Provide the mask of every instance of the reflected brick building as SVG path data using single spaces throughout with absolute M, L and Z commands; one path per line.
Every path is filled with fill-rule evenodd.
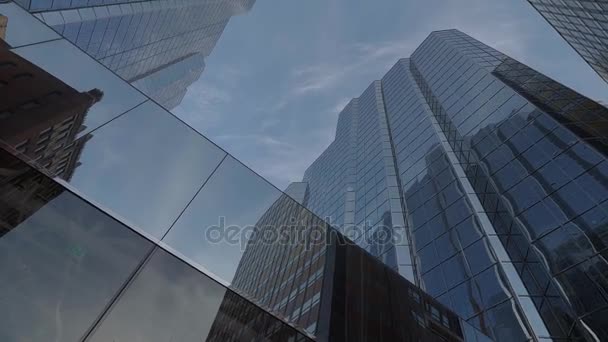
M 6 32 L 8 23 L 8 17 L 5 16 L 0 14 L 0 40 L 4 40 L 6 36 Z M 5 44 L 4 42 L 0 42 L 0 44 Z
M 29 217 L 47 203 L 56 197 L 64 191 L 62 187 L 54 183 L 42 175 L 33 171 L 23 163 L 5 152 L 1 150 L 0 155 L 0 181 L 0 238 Z M 16 207 L 11 203 L 23 203 L 21 207 Z
M 83 123 L 88 110 L 103 97 L 103 93 L 96 88 L 86 92 L 79 92 L 52 75 L 7 49 L 0 47 L 0 82 L 3 86 L 3 100 L 0 106 L 0 136 L 4 142 L 12 146 L 19 152 L 56 174 L 69 179 L 78 162 L 79 152 L 86 140 L 75 141 L 78 134 L 83 128 Z

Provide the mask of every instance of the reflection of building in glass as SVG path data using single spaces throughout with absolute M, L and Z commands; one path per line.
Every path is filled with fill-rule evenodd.
M 193 83 L 199 79 L 204 70 L 205 64 L 203 54 L 194 53 L 193 54 L 173 62 L 168 65 L 164 65 L 151 72 L 145 74 L 131 80 L 130 81 L 134 86 L 149 96 L 153 98 L 167 109 L 171 109 L 180 104 L 186 94 L 189 85 Z
M 97 89 L 93 89 L 87 92 L 79 92 L 52 75 L 7 49 L 0 48 L 0 82 L 3 86 L 3 97 L 0 107 L 0 138 L 21 153 L 53 173 L 68 180 L 78 164 L 80 151 L 87 140 L 85 138 L 75 142 L 77 135 L 83 128 L 83 122 L 88 110 L 103 97 L 103 92 Z
M 461 321 L 459 317 L 378 260 L 372 257 L 365 251 L 355 246 L 352 242 L 348 243 L 339 235 L 333 235 L 328 246 L 327 261 L 327 269 L 322 298 L 322 306 L 317 333 L 319 341 L 369 341 L 373 340 L 396 341 L 474 341 L 490 341 L 487 337 Z
M 256 0 L 198 0 L 172 1 L 168 0 L 126 1 L 114 1 L 110 4 L 92 3 L 80 5 L 75 2 L 36 0 L 19 0 L 17 2 L 33 13 L 58 32 L 93 57 L 167 108 L 171 109 L 180 103 L 188 87 L 199 78 L 205 67 L 204 58 L 210 54 L 231 17 L 245 12 L 251 9 Z
M 8 22 L 8 17 L 4 16 L 5 15 L 0 14 L 0 38 L 1 40 L 5 40 Z
M 149 342 L 242 341 L 309 341 L 303 330 L 314 331 L 318 340 L 347 341 L 443 340 L 484 342 L 483 336 L 430 297 L 424 295 L 390 269 L 332 231 L 328 244 L 315 243 L 327 230 L 327 224 L 299 204 L 308 202 L 307 183 L 293 184 L 288 191 L 294 201 L 145 96 L 112 96 L 116 89 L 132 90 L 130 86 L 64 40 L 47 40 L 45 25 L 24 12 L 10 20 L 26 20 L 32 29 L 21 32 L 29 46 L 17 50 L 22 59 L 6 51 L 0 54 L 2 119 L 0 141 L 0 268 L 3 317 L 0 321 L 0 341 L 145 341 Z M 218 241 L 200 231 L 225 219 L 240 225 L 246 235 L 245 225 L 257 226 L 246 250 L 230 241 Z M 99 121 L 88 124 L 92 137 L 78 138 L 87 145 L 73 145 L 62 139 L 85 133 L 79 129 L 88 109 L 87 123 L 100 113 Z M 82 1 L 20 1 L 39 9 L 85 5 Z M 71 151 L 74 166 L 79 154 L 83 162 L 66 184 L 74 167 L 65 164 L 60 151 Z M 125 2 L 111 11 L 127 11 L 132 6 L 169 4 L 163 1 Z M 62 20 L 72 22 L 76 15 L 91 15 L 81 7 L 60 13 Z M 57 56 L 75 62 L 56 67 Z M 162 77 L 159 82 L 172 85 L 178 78 Z M 71 64 L 85 61 L 76 76 Z M 77 91 L 63 84 L 88 84 Z M 53 161 L 41 174 L 44 157 Z M 281 238 L 302 237 L 308 238 L 285 243 Z M 372 118 L 374 112 L 362 108 Z
M 286 191 L 286 195 L 282 195 L 262 216 L 257 223 L 237 269 L 232 286 L 257 299 L 260 304 L 314 334 L 319 313 L 325 258 L 325 246 L 321 244 L 308 244 L 314 231 L 322 236 L 325 232 L 325 224 L 302 206 L 305 202 L 297 202 L 288 195 L 292 195 L 299 201 L 305 201 L 307 194 L 306 183 L 292 183 Z
M 4 258 L 0 262 L 0 271 L 7 280 L 0 283 L 0 288 L 7 297 L 3 301 L 4 316 L 0 324 L 2 341 L 46 341 L 50 339 L 58 341 L 77 341 L 87 334 L 87 340 L 100 341 L 247 341 L 303 342 L 309 340 L 291 327 L 262 310 L 245 299 L 226 289 L 179 259 L 157 247 L 152 251 L 152 243 L 111 218 L 101 211 L 66 190 L 60 185 L 0 148 L 0 250 Z M 131 327 L 138 322 L 138 317 L 144 317 L 147 326 Z M 96 320 L 102 311 L 106 311 L 103 319 Z M 119 296 L 122 287 L 131 289 Z M 145 256 L 150 256 L 149 262 L 143 263 Z M 135 280 L 128 276 L 137 273 Z M 73 318 L 67 322 L 61 318 Z
M 601 0 L 528 0 L 528 1 L 589 64 L 604 80 L 608 81 L 608 19 L 606 16 L 608 9 L 608 3 Z
M 480 333 L 466 326 L 462 326 L 458 317 L 389 268 L 334 232 L 327 235 L 327 225 L 301 205 L 305 205 L 308 197 L 308 188 L 305 182 L 291 184 L 283 195 L 261 217 L 248 243 L 232 283 L 232 288 L 276 315 L 316 336 L 317 341 L 364 341 L 377 339 L 381 336 L 385 341 L 463 341 L 463 329 L 484 339 Z M 227 307 L 223 312 L 230 312 Z
M 597 336 L 604 336 L 608 306 L 608 265 L 604 257 L 608 241 L 608 162 L 606 158 L 608 109 L 495 50 L 458 31 L 450 30 L 432 33 L 409 59 L 402 59 L 383 77 L 345 108 L 340 115 L 335 140 L 307 171 L 304 177 L 310 188 L 308 207 L 348 234 L 350 225 L 355 224 L 355 241 L 468 321 L 498 341 L 522 340 L 530 337 L 577 338 L 592 340 Z M 374 234 L 361 234 L 377 227 L 387 227 L 392 240 L 379 249 Z M 396 252 L 388 259 L 381 250 Z
M 47 203 L 64 191 L 62 187 L 54 183 L 42 175 L 31 171 L 25 164 L 1 150 L 0 155 L 0 199 L 0 238 L 29 217 Z M 14 203 L 28 203 L 17 209 Z

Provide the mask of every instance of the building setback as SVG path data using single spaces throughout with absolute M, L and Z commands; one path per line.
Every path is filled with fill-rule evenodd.
M 608 82 L 608 3 L 600 0 L 527 0 L 586 61 L 604 80 Z
M 434 31 L 409 58 L 400 60 L 380 81 L 373 82 L 361 96 L 352 100 L 340 114 L 335 139 L 323 154 L 308 168 L 303 179 L 309 186 L 308 208 L 331 223 L 369 252 L 416 284 L 494 339 L 502 341 L 548 338 L 568 338 L 590 340 L 605 338 L 608 313 L 608 266 L 605 257 L 608 238 L 608 173 L 606 129 L 608 124 L 608 109 L 457 30 Z

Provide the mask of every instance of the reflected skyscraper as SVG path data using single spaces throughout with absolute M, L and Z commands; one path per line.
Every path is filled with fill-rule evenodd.
M 604 80 L 608 82 L 608 3 L 601 0 L 527 0 L 553 27 L 585 60 Z
M 172 109 L 181 102 L 189 86 L 201 76 L 205 67 L 204 59 L 211 53 L 231 17 L 250 10 L 256 0 L 189 0 L 179 1 L 163 0 L 94 2 L 31 0 L 19 0 L 17 2 L 87 53 L 168 109 Z
M 591 340 L 606 338 L 608 303 L 608 264 L 606 260 L 608 229 L 608 212 L 605 207 L 608 197 L 607 140 L 608 109 L 459 31 L 447 30 L 432 33 L 409 58 L 400 60 L 380 81 L 376 81 L 359 97 L 351 101 L 340 114 L 334 141 L 308 169 L 303 178 L 310 190 L 307 206 L 320 216 L 329 218 L 331 223 L 369 252 L 416 284 L 484 332 L 499 341 L 551 338 Z

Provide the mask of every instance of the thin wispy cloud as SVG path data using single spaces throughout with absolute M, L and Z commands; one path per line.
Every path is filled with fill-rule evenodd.
M 239 84 L 239 80 L 245 76 L 243 71 L 235 67 L 226 65 L 221 65 L 220 70 L 221 78 L 212 77 L 212 78 L 207 77 L 209 74 L 204 72 L 200 80 L 191 85 L 181 105 L 175 108 L 173 112 L 188 123 L 203 133 L 208 133 L 214 128 L 220 126 L 224 119 L 223 114 L 225 107 L 234 101 L 235 92 Z
M 332 63 L 308 65 L 298 67 L 293 71 L 292 76 L 293 85 L 290 92 L 291 94 L 296 96 L 306 94 L 310 92 L 323 91 L 341 85 L 347 78 L 352 77 L 353 73 L 374 69 L 384 66 L 391 62 L 394 63 L 398 58 L 412 51 L 415 46 L 416 42 L 409 40 L 404 40 L 400 41 L 371 42 L 367 43 L 355 43 L 346 49 L 342 60 L 332 61 Z
M 303 170 L 315 160 L 317 156 L 317 151 L 323 147 L 318 145 L 319 139 L 310 135 L 312 138 L 309 145 L 294 145 L 282 139 L 259 134 L 236 135 L 229 134 L 216 136 L 214 140 L 229 151 L 238 151 L 240 155 L 238 157 L 244 159 L 245 163 L 263 176 L 273 181 L 273 183 L 283 188 L 288 184 L 292 182 L 301 180 Z
M 398 59 L 410 56 L 431 31 L 456 28 L 501 51 L 594 98 L 608 100 L 606 86 L 538 14 L 523 0 L 384 0 L 380 3 L 376 2 L 341 0 L 311 0 L 304 2 L 286 0 L 279 2 L 257 2 L 253 10 L 246 15 L 233 18 L 207 62 L 207 67 L 200 81 L 193 85 L 177 114 L 253 169 L 282 189 L 290 182 L 301 180 L 305 170 L 334 139 L 338 115 L 351 99 L 360 95 L 373 80 L 380 79 Z

